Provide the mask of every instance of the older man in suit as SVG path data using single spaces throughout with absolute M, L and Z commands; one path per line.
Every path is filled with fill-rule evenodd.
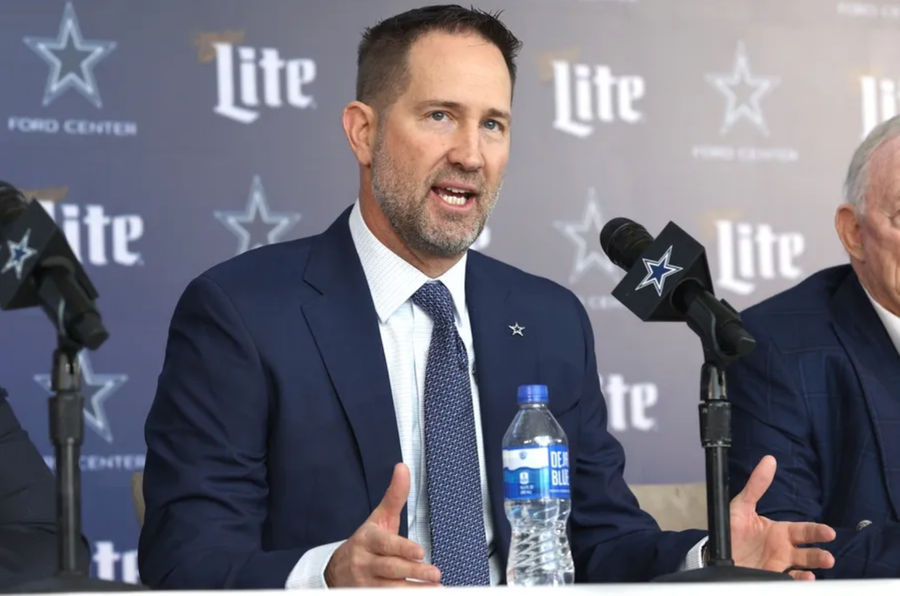
M 819 271 L 795 287 L 743 312 L 743 321 L 759 342 L 755 352 L 728 369 L 728 391 L 733 404 L 734 445 L 731 451 L 731 473 L 736 485 L 747 479 L 761 454 L 773 453 L 781 464 L 773 485 L 758 505 L 760 513 L 781 520 L 813 519 L 835 527 L 838 538 L 827 547 L 837 558 L 834 568 L 819 573 L 825 577 L 900 577 L 900 330 L 900 117 L 894 117 L 873 129 L 853 154 L 845 182 L 845 203 L 838 207 L 834 225 L 851 263 Z

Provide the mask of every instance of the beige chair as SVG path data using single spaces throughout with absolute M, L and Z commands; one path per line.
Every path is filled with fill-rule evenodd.
M 705 483 L 688 483 L 686 484 L 638 484 L 630 486 L 642 508 L 653 516 L 664 530 L 707 529 L 706 508 L 706 492 Z M 139 524 L 143 525 L 145 506 L 142 489 L 143 473 L 138 471 L 132 475 L 131 482 L 132 499 Z
M 142 489 L 143 481 L 143 472 L 136 472 L 132 474 L 131 481 L 131 486 L 132 498 L 137 518 L 140 526 L 143 524 L 145 511 L 145 506 Z
M 637 498 L 641 507 L 655 518 L 663 530 L 707 529 L 706 496 L 706 483 L 686 483 L 684 484 L 640 484 L 630 485 L 630 488 Z

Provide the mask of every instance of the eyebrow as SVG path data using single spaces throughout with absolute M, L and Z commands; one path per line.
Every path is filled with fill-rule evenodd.
M 427 100 L 416 104 L 417 109 L 422 109 L 429 107 L 445 108 L 450 110 L 459 111 L 465 111 L 466 109 L 461 103 L 447 100 Z M 489 108 L 485 115 L 490 118 L 495 118 L 504 119 L 511 122 L 511 115 L 509 112 L 495 108 Z

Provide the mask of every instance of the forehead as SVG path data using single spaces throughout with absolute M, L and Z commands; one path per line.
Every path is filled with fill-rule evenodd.
M 418 39 L 411 45 L 407 59 L 410 79 L 407 93 L 414 102 L 433 97 L 449 101 L 464 101 L 470 104 L 474 99 L 490 108 L 508 110 L 511 102 L 511 81 L 506 63 L 498 47 L 476 33 L 470 32 L 461 33 L 429 32 Z
M 893 204 L 900 201 L 900 136 L 896 136 L 880 144 L 870 157 L 869 170 L 869 193 L 867 193 L 867 200 L 878 204 Z

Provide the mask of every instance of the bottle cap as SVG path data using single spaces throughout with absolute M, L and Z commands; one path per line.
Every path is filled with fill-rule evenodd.
M 520 385 L 517 392 L 518 402 L 519 404 L 528 403 L 548 403 L 548 388 L 546 385 L 536 384 L 531 384 L 529 385 Z

